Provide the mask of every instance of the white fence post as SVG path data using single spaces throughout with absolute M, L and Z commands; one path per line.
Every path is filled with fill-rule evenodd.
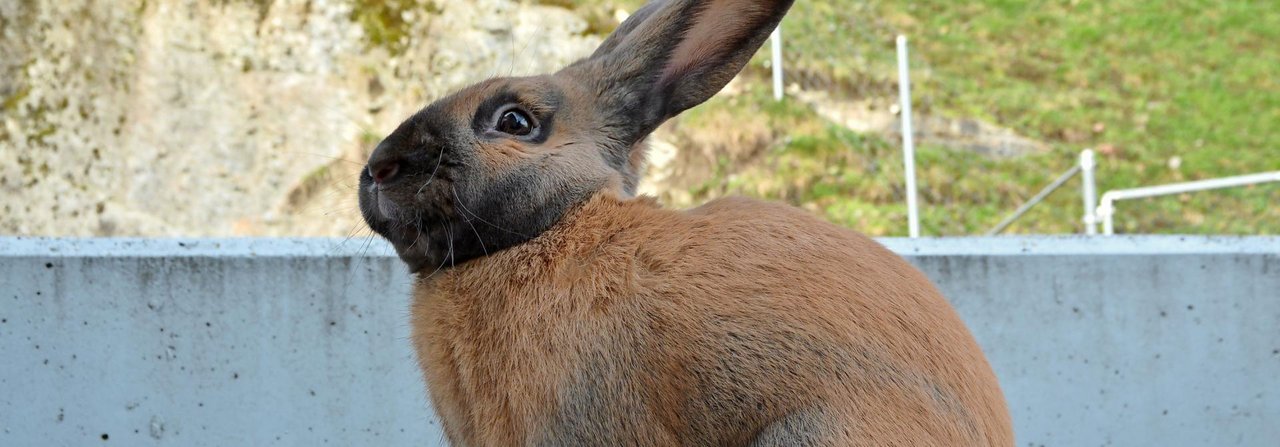
M 915 238 L 920 237 L 919 218 L 915 173 L 910 84 L 908 62 L 907 37 L 900 34 L 896 39 L 899 73 L 902 133 L 906 182 L 906 190 L 910 237 Z
M 1101 202 L 1097 209 L 1097 215 L 1103 222 L 1103 230 L 1105 235 L 1114 235 L 1114 224 L 1113 217 L 1115 210 L 1113 192 L 1110 191 L 1102 195 Z
M 780 101 L 784 98 L 783 83 L 783 63 L 782 59 L 781 28 L 781 23 L 773 31 L 771 35 L 772 69 L 772 75 L 774 99 Z
M 1084 209 L 1083 220 L 1086 235 L 1097 235 L 1097 229 L 1096 200 L 1095 169 L 1096 168 L 1094 153 L 1093 149 L 1086 149 L 1080 153 L 1080 166 L 1082 174 L 1082 185 L 1083 207 Z

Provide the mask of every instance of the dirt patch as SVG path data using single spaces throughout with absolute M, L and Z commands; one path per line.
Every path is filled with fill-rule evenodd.
M 1006 158 L 1047 152 L 1050 148 L 1046 144 L 1018 135 L 1010 129 L 972 118 L 952 118 L 931 114 L 917 113 L 913 114 L 914 138 L 919 145 L 933 145 L 972 152 L 984 156 Z M 789 93 L 790 97 L 808 104 L 822 116 L 831 121 L 863 133 L 874 133 L 896 140 L 901 139 L 901 116 L 896 98 L 880 98 L 849 100 L 834 98 L 824 92 L 793 89 Z

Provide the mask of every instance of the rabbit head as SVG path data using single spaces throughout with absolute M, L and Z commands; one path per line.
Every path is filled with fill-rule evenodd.
M 528 241 L 554 225 L 566 212 L 593 195 L 607 190 L 624 197 L 634 194 L 644 156 L 644 138 L 666 120 L 702 102 L 723 88 L 744 66 L 788 10 L 792 1 L 726 0 L 655 0 L 634 13 L 590 56 L 550 75 L 488 79 L 434 102 L 406 120 L 376 147 L 360 177 L 359 198 L 362 215 L 373 230 L 390 241 L 413 272 L 443 268 Z

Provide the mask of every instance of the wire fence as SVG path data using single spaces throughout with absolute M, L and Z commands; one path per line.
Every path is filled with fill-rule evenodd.
M 797 2 L 781 26 L 784 44 L 782 54 L 786 88 L 793 91 L 819 91 L 845 98 L 891 97 L 896 91 L 894 75 L 894 39 L 900 32 L 885 21 L 875 10 L 876 2 L 842 2 L 839 7 L 819 2 Z M 842 44 L 830 45 L 834 41 Z
M 911 55 L 910 83 L 925 87 L 916 90 L 908 106 L 901 106 L 895 99 L 900 83 L 895 77 L 895 38 L 901 31 L 879 9 L 876 0 L 841 2 L 839 7 L 819 2 L 798 2 L 763 53 L 760 75 L 771 77 L 775 98 L 804 102 L 818 110 L 826 119 L 859 132 L 875 132 L 895 142 L 914 138 L 926 145 L 966 150 L 977 155 L 1004 157 L 1049 152 L 1049 144 L 1020 136 L 998 125 L 969 118 L 949 118 L 933 109 L 934 95 L 946 97 L 948 93 L 933 80 L 933 68 L 926 59 Z M 1092 151 L 1086 151 L 1090 156 L 1060 175 L 1061 164 L 1052 161 L 1043 167 L 1043 177 L 1055 179 L 1048 186 L 1021 203 L 1018 208 L 985 233 L 997 234 L 1007 229 L 1074 176 L 1082 175 L 1083 216 L 1077 223 L 1079 232 L 1096 235 L 1099 224 L 1106 224 L 1106 233 L 1110 234 L 1114 200 L 1131 198 L 1115 194 L 1103 198 L 1103 206 L 1097 206 Z M 989 202 L 995 206 L 1013 208 L 1011 203 L 1029 195 L 1041 180 L 1024 178 L 1017 184 L 987 182 L 985 189 L 1000 191 L 1000 199 Z M 1043 209 L 1032 214 L 1038 220 L 1051 216 L 1058 221 L 1074 213 L 1075 208 L 1056 198 L 1050 214 Z M 897 129 L 905 117 L 900 113 L 912 107 L 920 114 L 917 127 L 907 135 Z M 926 181 L 922 192 L 927 198 L 921 206 L 931 206 L 938 198 L 937 188 L 950 188 Z M 913 188 L 907 186 L 895 190 L 894 199 L 912 209 Z M 898 180 L 905 185 L 910 185 L 912 174 L 908 171 Z M 910 235 L 918 234 L 916 221 L 912 218 Z M 835 141 L 850 146 L 866 143 L 861 141 Z M 906 164 L 909 168 L 913 161 L 907 156 Z M 936 169 L 926 163 L 921 169 Z M 970 220 L 968 233 L 975 232 Z M 991 220 L 977 225 L 988 227 Z

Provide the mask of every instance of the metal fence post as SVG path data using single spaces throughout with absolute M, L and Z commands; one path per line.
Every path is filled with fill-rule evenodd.
M 1086 235 L 1097 235 L 1096 195 L 1095 174 L 1095 164 L 1094 151 L 1091 149 L 1086 149 L 1081 152 L 1079 161 L 1082 174 L 1082 186 L 1083 206 L 1084 210 L 1083 219 Z
M 773 31 L 771 35 L 772 69 L 772 75 L 774 99 L 780 101 L 784 98 L 783 83 L 783 69 L 781 35 L 781 23 Z
M 1103 222 L 1103 230 L 1105 235 L 1114 235 L 1114 223 L 1113 218 L 1115 213 L 1113 191 L 1102 194 L 1101 203 L 1097 209 L 1098 216 Z
M 915 172 L 910 84 L 908 61 L 907 37 L 903 35 L 899 35 L 896 40 L 898 61 L 901 111 L 902 134 L 906 180 L 906 190 L 910 237 L 915 238 L 920 237 L 919 218 Z

